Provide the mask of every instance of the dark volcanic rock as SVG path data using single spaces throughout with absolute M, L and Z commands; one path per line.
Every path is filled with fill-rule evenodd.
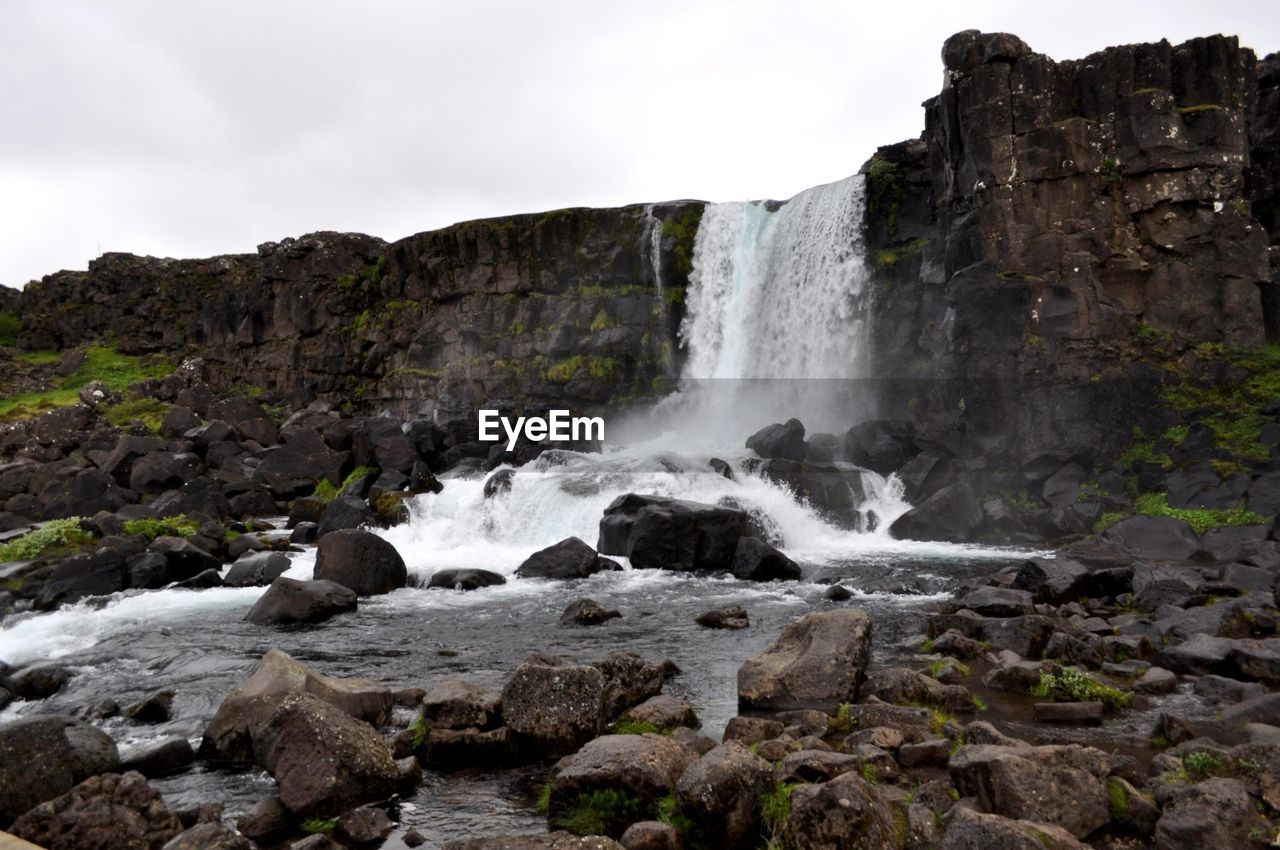
M 516 569 L 516 575 L 525 578 L 566 579 L 585 578 L 600 571 L 621 569 L 618 565 L 609 559 L 600 557 L 588 544 L 576 537 L 572 537 L 532 554 Z
M 503 689 L 501 701 L 503 720 L 516 736 L 523 751 L 540 755 L 561 755 L 575 751 L 584 743 L 602 733 L 606 720 L 605 679 L 599 669 L 583 666 L 550 666 L 533 659 L 521 664 Z
M 383 594 L 405 586 L 407 582 L 407 569 L 401 556 L 392 544 L 369 532 L 351 529 L 329 533 L 320 538 L 315 565 L 314 578 L 335 582 L 351 589 L 358 595 L 363 596 Z
M 747 628 L 749 624 L 749 618 L 746 610 L 740 606 L 732 606 L 725 608 L 708 611 L 698 615 L 695 619 L 698 625 L 709 628 L 738 630 Z
M 78 601 L 88 596 L 105 595 L 124 589 L 126 582 L 124 559 L 119 552 L 104 547 L 94 552 L 73 556 L 60 563 L 53 571 L 42 587 L 35 601 L 36 607 L 45 610 Z
M 800 461 L 804 460 L 808 451 L 805 439 L 805 427 L 798 419 L 792 418 L 786 422 L 769 425 L 757 432 L 747 439 L 745 447 L 755 452 L 762 458 L 777 458 Z
M 606 735 L 590 741 L 574 754 L 563 761 L 552 782 L 549 810 L 553 816 L 572 806 L 584 795 L 603 790 L 620 791 L 655 811 L 659 800 L 675 791 L 677 782 L 696 757 L 687 749 L 669 738 L 652 734 L 638 735 Z M 606 831 L 619 836 L 631 823 L 618 821 L 607 825 Z
M 817 709 L 833 713 L 841 703 L 854 701 L 869 658 L 871 635 L 871 620 L 865 612 L 855 609 L 840 609 L 809 614 L 789 625 L 765 653 L 746 662 L 738 672 L 739 705 L 743 708 L 765 710 Z
M 181 822 L 164 804 L 160 794 L 148 785 L 140 773 L 131 772 L 123 774 L 107 773 L 87 779 L 60 797 L 37 806 L 15 821 L 11 829 L 13 834 L 51 850 L 72 850 L 113 847 L 160 848 L 184 830 Z
M 572 601 L 562 613 L 560 619 L 561 624 L 597 625 L 622 616 L 617 610 L 607 609 L 588 597 Z
M 289 569 L 290 559 L 284 553 L 261 551 L 251 551 L 237 558 L 224 578 L 223 583 L 228 586 L 237 587 L 268 585 Z
M 599 549 L 602 554 L 628 556 L 634 569 L 652 568 L 682 571 L 722 571 L 730 569 L 738 541 L 749 530 L 749 516 L 741 510 L 669 498 L 628 494 L 614 500 L 606 509 L 600 523 Z
M 91 776 L 116 770 L 119 763 L 117 748 L 112 739 L 95 727 L 70 717 L 59 715 L 33 715 L 0 726 L 0 821 L 8 821 L 37 805 L 60 795 Z
M 246 621 L 261 625 L 286 625 L 318 623 L 342 613 L 357 609 L 357 594 L 343 585 L 324 580 L 302 581 L 279 576 L 245 616 Z
M 1139 557 L 1167 560 L 1185 560 L 1199 549 L 1200 541 L 1186 523 L 1171 517 L 1134 516 L 1120 521 L 1106 530 L 1101 539 L 1123 552 Z
M 795 580 L 801 578 L 801 569 L 797 564 L 779 550 L 756 537 L 743 537 L 738 540 L 732 564 L 732 572 L 737 579 L 754 581 Z
M 137 771 L 150 778 L 168 775 L 184 769 L 195 761 L 195 753 L 187 739 L 179 735 L 160 740 L 132 753 L 122 760 L 120 767 L 122 771 Z
M 428 588 L 445 588 L 465 591 L 506 584 L 506 579 L 499 574 L 481 569 L 441 569 L 431 575 L 428 584 Z

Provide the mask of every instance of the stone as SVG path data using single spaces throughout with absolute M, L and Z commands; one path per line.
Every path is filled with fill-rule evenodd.
M 660 735 L 646 734 L 642 735 L 608 735 L 596 738 L 560 763 L 560 768 L 552 780 L 549 810 L 552 816 L 572 806 L 581 796 L 595 791 L 610 790 L 623 792 L 655 812 L 659 800 L 675 791 L 677 782 L 695 760 L 695 755 L 676 742 Z M 610 824 L 607 832 L 620 836 L 630 822 Z
M 444 850 L 624 850 L 623 846 L 610 838 L 601 836 L 578 836 L 562 831 L 556 831 L 548 834 L 534 835 L 500 836 L 453 841 L 444 845 Z
M 121 760 L 120 767 L 121 771 L 136 771 L 148 778 L 160 777 L 181 771 L 190 766 L 195 760 L 195 753 L 187 739 L 180 736 L 171 736 L 148 745 L 130 754 Z
M 487 570 L 462 568 L 463 569 L 445 569 L 439 570 L 432 574 L 428 582 L 428 588 L 443 588 L 463 591 L 467 591 L 506 584 L 506 578 L 499 574 Z
M 1013 588 L 1030 592 L 1035 602 L 1059 604 L 1075 600 L 1083 596 L 1093 596 L 1096 584 L 1089 569 L 1077 561 L 1067 558 L 1032 558 L 1019 567 L 1012 584 Z
M 855 609 L 839 609 L 808 614 L 788 626 L 765 653 L 747 661 L 738 671 L 739 707 L 760 710 L 783 710 L 811 708 L 832 713 L 841 703 L 854 702 L 869 656 L 871 636 L 871 619 L 865 612 Z
M 337 819 L 334 831 L 334 835 L 345 844 L 366 845 L 381 841 L 388 837 L 394 828 L 394 824 L 384 811 L 370 806 L 361 806 L 347 812 Z
M 748 581 L 798 580 L 801 576 L 801 569 L 797 564 L 779 550 L 756 537 L 743 537 L 738 540 L 732 563 L 731 570 L 735 578 Z
M 166 689 L 152 693 L 138 702 L 126 708 L 123 713 L 125 718 L 139 723 L 150 724 L 167 722 L 172 716 L 174 691 Z
M 490 767 L 503 767 L 517 763 L 518 751 L 515 739 L 508 727 L 503 726 L 484 730 L 469 727 L 458 729 L 432 728 L 427 733 L 422 753 L 425 762 L 431 766 L 446 769 Z
M 209 570 L 219 571 L 223 563 L 216 557 L 190 540 L 172 536 L 159 536 L 148 547 L 149 551 L 165 556 L 169 580 L 180 581 L 191 578 Z
M 740 715 L 730 719 L 726 726 L 723 736 L 725 742 L 736 741 L 745 745 L 756 744 L 782 735 L 784 730 L 784 724 L 776 720 L 765 718 L 745 716 Z
M 696 823 L 707 845 L 725 847 L 750 846 L 758 834 L 759 826 L 758 800 L 761 793 L 774 785 L 774 774 L 772 765 L 738 742 L 730 741 L 716 747 L 697 760 L 680 776 L 675 789 L 682 813 Z
M 694 621 L 699 625 L 707 628 L 737 630 L 748 628 L 749 620 L 746 610 L 740 606 L 731 606 L 726 608 L 711 610 L 698 615 Z
M 925 674 L 904 668 L 883 668 L 870 675 L 859 691 L 863 697 L 876 697 L 888 703 L 903 705 L 931 705 L 951 711 L 969 712 L 973 710 L 972 698 L 967 688 L 960 685 L 945 685 Z
M 855 771 L 843 774 L 821 785 L 803 786 L 793 792 L 791 813 L 787 823 L 787 832 L 798 847 L 840 847 L 846 844 L 848 836 L 857 836 L 857 846 L 873 850 L 888 850 L 896 846 L 894 817 L 890 805 L 878 795 L 875 788 L 864 780 Z
M 976 538 L 985 519 L 976 495 L 968 481 L 963 479 L 942 487 L 895 520 L 889 531 L 893 538 L 932 541 L 967 542 Z
M 275 580 L 249 611 L 244 620 L 260 625 L 287 625 L 320 623 L 342 613 L 355 610 L 357 606 L 357 594 L 346 586 L 330 581 L 321 580 L 305 581 L 291 579 L 281 576 Z
M 606 558 L 602 558 L 588 545 L 577 537 L 570 537 L 558 543 L 534 553 L 517 568 L 516 575 L 523 578 L 564 579 L 576 579 L 585 578 L 601 571 L 621 569 L 617 564 Z
M 622 616 L 617 610 L 607 609 L 590 598 L 581 598 L 570 603 L 561 614 L 559 622 L 563 625 L 579 625 L 588 626 L 597 625 Z
M 50 850 L 75 850 L 79 848 L 132 847 L 160 848 L 184 830 L 180 821 L 165 805 L 158 792 L 149 786 L 141 774 L 130 772 L 124 774 L 104 773 L 85 780 L 59 797 L 40 804 L 19 817 L 10 828 L 11 834 Z
M 292 544 L 309 545 L 315 543 L 319 538 L 319 528 L 318 524 L 314 522 L 303 521 L 294 524 L 289 539 Z
M 646 661 L 633 653 L 613 651 L 603 661 L 595 664 L 604 676 L 605 704 L 607 717 L 616 717 L 624 711 L 660 693 L 668 672 L 668 663 L 655 663 Z
M 515 736 L 522 750 L 541 755 L 561 755 L 573 752 L 603 731 L 606 722 L 605 677 L 598 668 L 582 666 L 553 666 L 527 659 L 517 669 L 503 689 L 501 700 L 503 720 Z
M 407 583 L 407 570 L 404 560 L 392 544 L 370 532 L 353 529 L 346 529 L 323 534 L 319 541 L 313 578 L 335 582 L 349 588 L 359 596 L 379 595 L 404 587 Z
M 355 530 L 368 523 L 374 518 L 374 512 L 367 501 L 358 496 L 348 494 L 338 496 L 327 503 L 322 511 L 318 524 L 321 540 L 326 535 L 344 530 Z
M 1127 554 L 1137 557 L 1164 560 L 1186 560 L 1201 547 L 1199 539 L 1185 522 L 1171 517 L 1134 516 L 1122 520 L 1105 530 L 1100 538 L 1104 542 Z
M 921 767 L 945 767 L 949 759 L 952 745 L 950 740 L 943 738 L 937 738 L 915 743 L 902 744 L 898 749 L 898 758 L 903 767 L 907 769 L 913 769 Z
M 1078 841 L 1070 833 L 1058 826 L 976 812 L 963 806 L 955 806 L 937 850 L 975 850 L 998 847 L 1002 850 L 1088 850 L 1089 846 Z
M 108 595 L 124 589 L 126 580 L 123 556 L 118 552 L 104 547 L 93 552 L 74 555 L 57 564 L 41 587 L 35 599 L 35 607 L 40 610 L 49 610 L 64 604 L 70 604 L 90 596 Z
M 1081 701 L 1079 702 L 1038 702 L 1033 705 L 1033 718 L 1036 722 L 1057 723 L 1101 724 L 1104 708 L 1100 701 Z
M 1175 674 L 1163 668 L 1153 666 L 1148 668 L 1132 685 L 1133 693 L 1156 695 L 1172 693 L 1177 687 L 1178 679 Z
M 1245 847 L 1251 842 L 1251 832 L 1262 823 L 1243 784 L 1238 779 L 1218 777 L 1173 789 L 1165 803 L 1155 827 L 1156 845 L 1163 850 L 1188 850 L 1208 848 Z
M 252 675 L 224 699 L 204 734 L 199 753 L 201 759 L 226 763 L 244 763 L 253 761 L 252 735 L 268 719 L 286 695 L 308 692 L 350 715 L 380 727 L 389 719 L 393 704 L 391 690 L 369 679 L 343 679 L 325 676 L 315 672 L 278 649 L 272 649 L 266 653 Z
M 808 449 L 805 439 L 805 426 L 797 419 L 793 418 L 784 423 L 777 423 L 764 427 L 746 440 L 745 447 L 753 451 L 762 458 L 778 458 L 801 461 L 805 459 Z
M 306 816 L 339 812 L 352 806 L 389 797 L 398 787 L 399 773 L 390 749 L 374 728 L 313 695 L 303 692 L 286 695 L 266 720 L 252 734 L 255 759 L 276 778 L 281 801 L 294 815 Z
M 236 559 L 223 579 L 223 585 L 234 587 L 261 586 L 270 584 L 289 569 L 291 562 L 288 556 L 278 552 L 260 551 L 247 551 Z
M 17 698 L 30 701 L 46 699 L 58 692 L 70 681 L 73 675 L 70 669 L 59 665 L 45 664 L 37 664 L 23 669 L 13 674 L 9 680 L 10 689 Z
M 700 728 L 701 722 L 691 704 L 686 700 L 671 695 L 659 694 L 648 699 L 641 703 L 626 710 L 619 718 L 621 722 L 627 722 L 650 725 L 659 730 L 667 730 L 677 727 L 696 729 Z
M 850 428 L 842 438 L 841 451 L 844 459 L 886 477 L 895 472 L 917 453 L 914 424 L 907 420 L 874 420 L 861 423 Z
M 626 850 L 684 850 L 685 844 L 681 833 L 674 827 L 659 821 L 640 821 L 629 826 L 619 839 L 620 845 Z
M 118 750 L 111 738 L 90 724 L 64 715 L 38 714 L 14 720 L 0 727 L 0 822 L 6 822 L 42 803 L 65 793 L 89 777 L 115 771 L 119 764 Z
M 460 729 L 470 727 L 487 728 L 498 723 L 500 718 L 500 699 L 498 693 L 478 685 L 458 679 L 450 678 L 433 683 L 421 700 L 423 716 L 429 728 Z
M 854 755 L 834 752 L 827 749 L 808 749 L 789 753 L 783 759 L 776 771 L 781 781 L 792 783 L 814 783 L 823 782 L 850 771 L 857 771 L 861 765 L 861 760 Z
M 969 609 L 980 615 L 999 618 L 1014 617 L 1035 613 L 1031 593 L 1027 591 L 987 586 L 977 589 L 960 598 L 956 604 L 961 608 Z
M 515 473 L 515 469 L 502 469 L 491 474 L 484 484 L 483 490 L 484 498 L 489 499 L 510 492 Z
M 635 569 L 666 569 L 676 571 L 727 571 L 731 568 L 738 540 L 749 532 L 749 517 L 743 510 L 663 497 L 626 494 L 615 499 L 605 510 L 600 523 L 599 550 L 602 555 L 626 555 Z
M 254 846 L 247 838 L 220 823 L 200 823 L 187 829 L 162 846 L 161 850 L 253 850 Z

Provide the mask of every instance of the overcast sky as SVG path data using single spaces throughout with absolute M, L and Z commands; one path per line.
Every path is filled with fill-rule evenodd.
M 16 286 L 61 268 L 81 269 L 102 251 L 183 257 L 252 251 L 261 242 L 321 229 L 363 231 L 390 239 L 472 218 L 580 205 L 602 206 L 687 197 L 722 200 L 783 196 L 854 173 L 877 146 L 920 134 L 923 102 L 941 86 L 940 46 L 949 33 L 968 28 L 1010 31 L 1057 59 L 1075 58 L 1113 44 L 1229 32 L 1263 55 L 1280 49 L 1280 16 L 1275 2 L 1072 2 L 1059 8 L 1031 2 L 862 3 L 813 0 L 649 0 L 625 2 L 370 0 L 359 2 L 224 0 L 217 2 L 0 0 L 0 283 Z

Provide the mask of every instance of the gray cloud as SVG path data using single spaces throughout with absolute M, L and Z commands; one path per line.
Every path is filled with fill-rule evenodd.
M 614 3 L 558 0 L 453 4 L 407 0 L 175 3 L 168 0 L 22 0 L 6 4 L 0 58 L 0 281 L 13 286 L 60 268 L 81 268 L 102 250 L 176 256 L 251 251 L 258 242 L 320 229 L 358 230 L 392 238 L 470 218 L 577 205 L 606 205 L 684 197 L 718 200 L 782 196 L 853 173 L 878 145 L 917 135 L 924 123 L 919 105 L 941 85 L 940 45 L 947 35 L 964 27 L 1012 31 L 1056 58 L 1074 58 L 1116 43 L 1230 32 L 1263 54 L 1280 47 L 1280 19 L 1267 2 L 1139 4 L 1076 2 L 1056 8 L 1019 2 L 863 4 L 833 0 Z

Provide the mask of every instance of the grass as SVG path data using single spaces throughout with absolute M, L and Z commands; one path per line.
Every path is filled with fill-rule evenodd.
M 126 535 L 144 537 L 150 542 L 161 536 L 168 536 L 188 538 L 195 534 L 199 527 L 199 523 L 185 516 L 176 516 L 161 519 L 143 518 L 126 521 L 124 525 L 124 531 Z
M 336 827 L 337 822 L 336 818 L 310 818 L 301 822 L 300 826 L 303 831 L 310 834 L 323 834 L 327 835 L 332 833 Z
M 419 713 L 411 725 L 413 748 L 418 749 L 425 745 L 428 731 L 425 715 Z M 550 786 L 549 783 L 546 787 L 548 797 L 550 792 Z
M 763 836 L 766 840 L 766 850 L 782 850 L 787 846 L 786 835 L 787 825 L 792 812 L 792 794 L 797 785 L 790 783 L 778 783 L 760 793 L 757 799 L 761 819 Z
M 22 329 L 21 317 L 15 311 L 6 311 L 0 314 L 0 346 L 14 346 L 17 342 L 18 336 Z
M 882 780 L 878 768 L 874 765 L 868 762 L 863 762 L 859 767 L 859 774 L 863 780 L 872 785 L 879 785 Z
M 104 417 L 109 423 L 118 427 L 124 427 L 136 420 L 142 422 L 152 433 L 157 434 L 161 432 L 164 419 L 171 408 L 170 404 L 151 398 L 141 398 L 124 401 L 112 406 L 105 411 Z
M 623 719 L 616 722 L 612 729 L 612 734 L 623 735 L 664 734 L 666 730 L 658 725 L 651 722 L 630 720 Z
M 1239 458 L 1265 460 L 1270 457 L 1269 449 L 1258 440 L 1262 428 L 1275 419 L 1262 411 L 1265 406 L 1280 397 L 1280 343 L 1248 351 L 1228 351 L 1216 344 L 1203 344 L 1195 347 L 1195 352 L 1204 362 L 1223 361 L 1244 373 L 1242 379 L 1233 383 L 1214 381 L 1199 383 L 1184 379 L 1164 387 L 1161 398 L 1167 406 L 1189 419 L 1207 424 L 1214 432 L 1216 445 Z
M 1094 530 L 1101 531 L 1130 515 L 1159 516 L 1171 517 L 1185 522 L 1196 534 L 1201 535 L 1213 528 L 1227 526 L 1269 525 L 1271 521 L 1242 507 L 1228 510 L 1180 508 L 1168 506 L 1167 493 L 1145 493 L 1135 499 L 1130 511 L 1106 513 L 1098 522 Z
M 930 676 L 936 679 L 946 667 L 953 667 L 963 677 L 967 678 L 971 675 L 971 671 L 969 667 L 963 663 L 950 658 L 945 658 L 931 661 L 928 666 L 928 672 Z
M 590 331 L 595 332 L 605 330 L 616 326 L 605 309 L 601 307 L 595 316 L 590 326 Z
M 680 831 L 688 843 L 693 844 L 693 836 L 695 835 L 696 825 L 683 811 L 675 795 L 669 794 L 660 799 L 657 806 L 657 817 L 659 821 Z
M 1109 800 L 1109 806 L 1112 819 L 1118 823 L 1127 823 L 1131 817 L 1129 795 L 1123 786 L 1113 778 L 1107 780 L 1107 789 Z
M 839 705 L 836 715 L 829 720 L 829 732 L 837 734 L 847 734 L 853 731 L 857 723 L 852 716 L 852 705 L 848 703 L 843 703 Z
M 551 816 L 550 824 L 579 836 L 598 835 L 619 835 L 627 826 L 646 817 L 645 807 L 642 801 L 624 792 L 613 789 L 601 789 L 582 794 L 573 804 L 557 814 Z
M 535 803 L 536 809 L 545 815 L 549 812 L 553 783 L 548 780 L 541 788 Z
M 350 486 L 364 477 L 375 472 L 373 468 L 366 466 L 358 466 L 348 474 L 340 486 L 335 487 L 328 479 L 321 479 L 317 484 L 313 493 L 313 497 L 327 503 L 344 494 Z
M 1094 679 L 1086 673 L 1076 668 L 1066 667 L 1058 674 L 1046 673 L 1041 675 L 1039 682 L 1030 690 L 1033 696 L 1059 702 L 1101 701 L 1108 710 L 1118 710 L 1129 706 L 1131 695 Z
M 81 528 L 81 518 L 76 517 L 50 521 L 41 527 L 8 543 L 0 544 L 0 562 L 31 560 L 40 556 L 49 550 L 64 547 L 81 545 L 92 541 L 95 537 Z
M 0 421 L 14 421 L 38 415 L 48 410 L 73 405 L 79 401 L 78 394 L 83 387 L 93 381 L 101 381 L 112 391 L 121 391 L 134 384 L 145 380 L 167 376 L 173 372 L 173 364 L 164 358 L 144 358 L 120 353 L 112 346 L 91 346 L 85 350 L 85 360 L 74 373 L 55 382 L 56 386 L 46 390 L 23 393 L 0 400 Z M 27 362 L 53 362 L 31 360 Z

